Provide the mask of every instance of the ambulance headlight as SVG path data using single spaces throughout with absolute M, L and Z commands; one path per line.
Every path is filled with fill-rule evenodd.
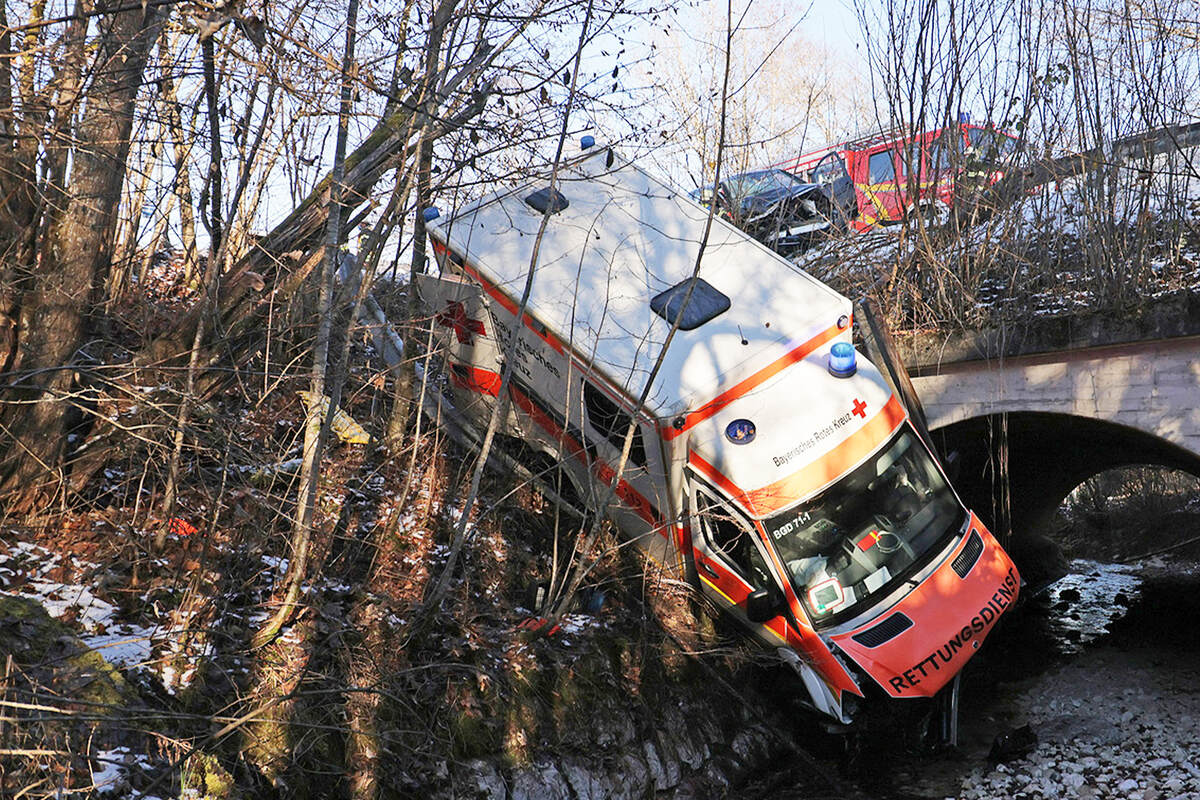
M 845 342 L 838 342 L 832 346 L 828 359 L 828 369 L 833 376 L 843 378 L 849 377 L 855 374 L 857 369 L 856 354 L 853 345 Z

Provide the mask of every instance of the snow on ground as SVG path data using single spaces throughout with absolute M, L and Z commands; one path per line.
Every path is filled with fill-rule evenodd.
M 89 586 L 50 580 L 49 575 L 63 566 L 63 557 L 37 545 L 18 541 L 6 550 L 0 549 L 0 582 L 5 588 L 0 590 L 4 594 L 38 601 L 54 619 L 68 619 L 82 634 L 81 639 L 88 646 L 98 651 L 109 662 L 118 666 L 140 666 L 150 661 L 151 639 L 157 627 L 145 627 L 117 620 L 119 612 L 116 606 L 96 596 Z M 98 565 L 70 556 L 66 556 L 72 573 L 97 569 Z
M 119 624 L 110 628 L 111 633 L 81 637 L 81 641 L 88 647 L 98 652 L 110 663 L 116 666 L 132 667 L 145 666 L 151 661 L 151 644 L 157 628 L 149 628 L 128 624 Z
M 1098 288 L 1111 268 L 1116 276 L 1137 275 L 1141 296 L 1156 297 L 1200 284 L 1200 173 L 1176 156 L 1158 156 L 1152 173 L 1143 173 L 1131 162 L 1099 182 L 1095 173 L 1040 185 L 991 217 L 966 229 L 961 238 L 945 245 L 937 258 L 949 266 L 967 259 L 988 265 L 993 274 L 979 275 L 979 285 L 963 287 L 972 292 L 978 309 L 1000 316 L 1052 316 L 1091 310 L 1105 296 Z M 837 237 L 794 256 L 793 261 L 810 274 L 854 295 L 875 282 L 892 281 L 894 266 L 908 262 L 921 244 L 920 237 L 905 234 L 904 226 L 882 227 L 865 234 Z M 1107 258 L 1127 259 L 1119 269 L 1102 266 Z M 1088 269 L 1105 273 L 1099 276 L 1086 274 Z M 1098 256 L 1102 263 L 1087 265 Z
M 129 748 L 118 747 L 111 750 L 102 751 L 92 757 L 96 765 L 91 769 L 91 773 L 94 795 L 100 798 L 118 796 L 132 800 L 162 800 L 157 796 L 144 793 L 130 786 L 129 776 L 135 772 L 143 773 L 151 763 L 147 756 L 131 752 Z
M 203 658 L 211 654 L 212 645 L 183 634 L 191 628 L 189 618 L 164 619 L 160 624 L 142 625 L 121 618 L 121 609 L 97 596 L 89 586 L 50 579 L 50 575 L 61 571 L 64 557 L 38 545 L 19 541 L 7 546 L 0 542 L 0 593 L 35 601 L 41 604 L 50 616 L 64 621 L 79 633 L 81 641 L 116 667 L 146 669 L 157 676 L 167 691 L 173 694 L 190 684 Z M 67 555 L 67 574 L 96 574 L 98 565 Z M 144 612 L 149 615 L 158 615 L 156 606 L 148 605 Z

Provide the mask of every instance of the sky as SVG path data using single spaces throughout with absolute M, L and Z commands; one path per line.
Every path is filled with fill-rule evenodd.
M 866 108 L 848 109 L 847 97 L 860 106 L 871 105 L 862 95 L 870 87 L 860 50 L 863 39 L 853 0 L 734 0 L 734 18 L 740 29 L 734 39 L 735 85 L 752 69 L 755 75 L 743 92 L 732 86 L 729 117 L 734 128 L 740 119 L 751 119 L 753 130 L 730 135 L 757 144 L 727 167 L 737 171 L 764 166 L 839 139 L 866 125 Z M 711 170 L 698 155 L 714 146 L 699 137 L 715 135 L 721 67 L 725 0 L 683 0 L 675 13 L 644 20 L 636 30 L 623 32 L 625 40 L 638 39 L 646 56 L 646 93 L 637 96 L 636 108 L 626 120 L 597 115 L 597 140 L 637 150 L 647 168 L 687 190 L 700 183 L 702 174 Z M 624 141 L 620 122 L 651 126 L 653 136 L 634 143 Z M 613 65 L 585 52 L 585 70 L 603 76 Z M 614 48 L 593 45 L 592 53 L 611 52 Z M 807 99 L 814 89 L 820 92 L 816 100 Z M 760 63 L 770 53 L 769 64 Z
M 835 52 L 844 54 L 848 59 L 852 58 L 854 52 L 862 43 L 861 31 L 856 12 L 846 0 L 815 0 L 810 4 L 807 18 L 802 24 L 801 29 L 804 35 L 811 40 Z

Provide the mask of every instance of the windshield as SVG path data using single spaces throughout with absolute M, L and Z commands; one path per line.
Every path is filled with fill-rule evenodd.
M 883 449 L 816 498 L 763 521 L 765 528 L 786 566 L 799 596 L 815 623 L 822 626 L 844 620 L 865 609 L 873 597 L 882 596 L 926 562 L 930 554 L 962 525 L 963 509 L 922 444 L 906 425 Z
M 745 198 L 780 189 L 787 190 L 802 182 L 794 176 L 782 170 L 764 170 L 745 173 L 736 176 L 723 183 L 728 193 L 734 198 Z
M 967 130 L 968 140 L 979 156 L 985 159 L 994 159 L 1000 156 L 1007 156 L 1016 151 L 1016 143 L 1015 139 L 1005 134 L 985 129 L 972 128 Z
M 812 178 L 814 182 L 826 184 L 847 177 L 844 160 L 838 153 L 832 153 L 823 159 L 812 171 Z

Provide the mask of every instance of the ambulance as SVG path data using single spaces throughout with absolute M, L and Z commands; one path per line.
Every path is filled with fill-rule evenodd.
M 607 495 L 607 513 L 627 538 L 796 669 L 812 707 L 846 724 L 863 697 L 930 698 L 952 682 L 1018 596 L 1020 577 L 1012 561 L 977 516 L 965 507 L 883 374 L 854 346 L 851 302 L 687 197 L 585 136 L 583 153 L 549 176 L 488 196 L 446 217 L 431 208 L 425 214 L 439 274 L 417 275 L 416 288 L 440 343 L 445 409 L 478 434 L 485 430 L 503 390 L 507 396 L 497 440 L 503 452 L 561 471 L 560 493 L 593 508 Z

